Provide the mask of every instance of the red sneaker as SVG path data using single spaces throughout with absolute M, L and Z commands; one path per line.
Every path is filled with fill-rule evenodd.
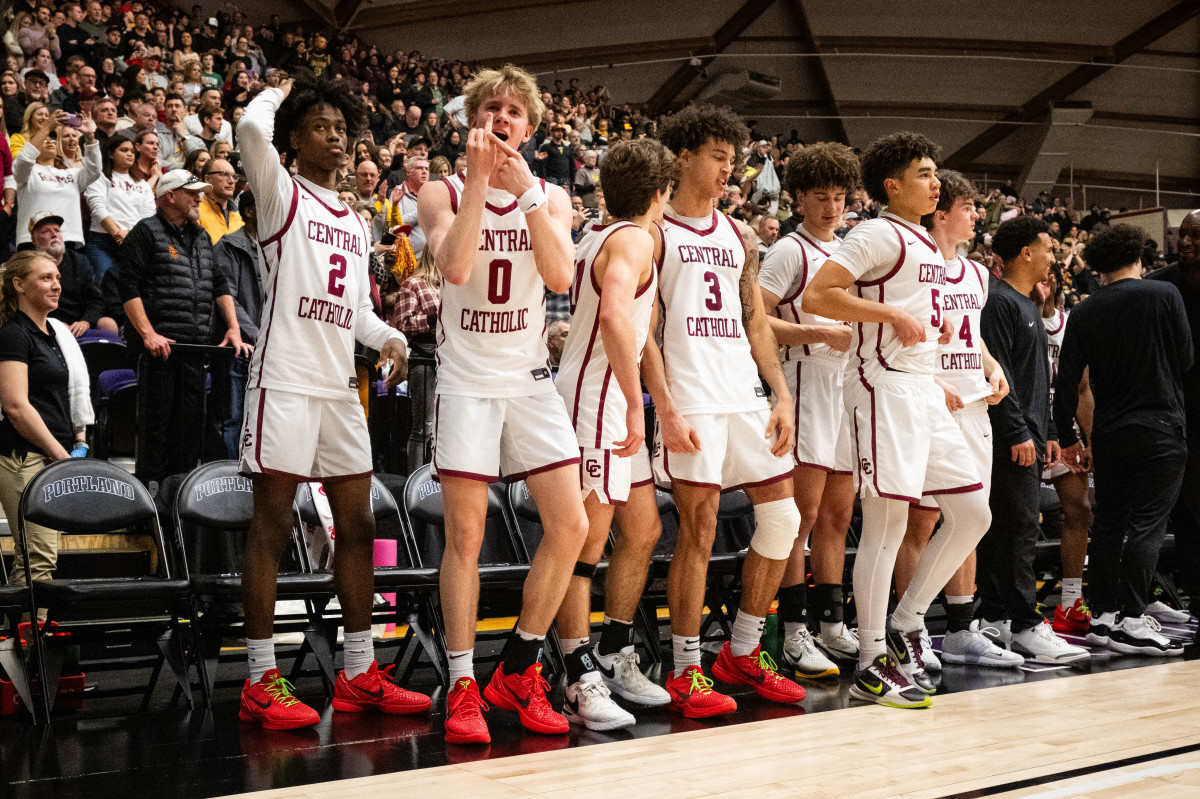
M 495 706 L 518 713 L 522 725 L 534 732 L 545 734 L 566 734 L 570 728 L 567 719 L 552 708 L 548 700 L 550 686 L 542 675 L 542 664 L 536 663 L 520 674 L 506 674 L 501 664 L 483 691 L 484 697 Z
M 258 682 L 253 684 L 247 679 L 242 690 L 239 717 L 242 721 L 258 723 L 264 728 L 274 730 L 286 730 L 315 725 L 321 718 L 316 711 L 298 700 L 292 693 L 293 687 L 281 674 L 278 669 L 271 669 Z
M 357 712 L 373 710 L 392 715 L 405 715 L 423 712 L 431 708 L 431 699 L 426 695 L 406 690 L 391 682 L 391 666 L 382 671 L 378 669 L 377 662 L 373 661 L 368 670 L 351 680 L 347 679 L 345 671 L 340 671 L 336 681 L 332 703 L 334 711 Z
M 736 712 L 737 704 L 733 698 L 712 690 L 713 681 L 704 676 L 703 672 L 699 667 L 689 666 L 677 678 L 674 672 L 670 672 L 665 686 L 671 697 L 671 707 L 682 712 L 686 718 L 704 718 Z
M 805 698 L 805 691 L 803 687 L 779 674 L 775 663 L 768 653 L 762 652 L 760 647 L 756 647 L 750 655 L 736 657 L 732 655 L 730 643 L 726 641 L 713 666 L 713 673 L 716 678 L 727 684 L 752 686 L 760 696 L 771 701 L 787 704 L 799 702 Z
M 448 694 L 445 721 L 445 740 L 450 743 L 463 744 L 467 743 L 486 744 L 490 743 L 490 733 L 481 712 L 490 708 L 482 698 L 478 686 L 473 678 L 459 678 L 452 689 Z
M 1084 604 L 1083 599 L 1079 597 L 1073 605 L 1065 610 L 1061 605 L 1056 606 L 1052 626 L 1054 631 L 1061 633 L 1079 636 L 1086 636 L 1089 630 L 1091 615 L 1088 607 Z

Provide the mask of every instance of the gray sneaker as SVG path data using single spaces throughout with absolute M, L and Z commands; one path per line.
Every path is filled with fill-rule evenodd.
M 1022 665 L 1025 661 L 1020 655 L 1002 648 L 995 643 L 984 632 L 977 630 L 965 630 L 947 634 L 943 640 L 942 649 L 942 657 L 946 663 L 999 668 L 1014 668 Z

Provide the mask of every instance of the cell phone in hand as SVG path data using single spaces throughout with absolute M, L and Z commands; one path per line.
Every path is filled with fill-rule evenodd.
M 63 117 L 61 121 L 64 126 L 75 128 L 80 128 L 82 124 L 82 118 L 80 114 L 74 113 L 66 113 Z

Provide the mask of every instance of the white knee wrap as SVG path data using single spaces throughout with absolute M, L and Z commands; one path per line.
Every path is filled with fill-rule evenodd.
M 800 526 L 801 516 L 793 500 L 789 498 L 754 505 L 756 528 L 750 543 L 751 548 L 763 557 L 772 560 L 785 560 L 789 558 Z

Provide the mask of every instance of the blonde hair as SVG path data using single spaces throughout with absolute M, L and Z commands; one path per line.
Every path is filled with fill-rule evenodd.
M 422 256 L 419 260 L 416 268 L 410 276 L 421 279 L 433 288 L 440 288 L 442 277 L 435 263 L 433 247 L 427 245 L 423 251 Z
M 429 161 L 429 167 L 431 176 L 441 173 L 441 171 L 444 167 L 445 173 L 441 177 L 449 176 L 451 173 L 451 166 L 449 160 L 443 156 L 437 156 Z
M 467 84 L 464 91 L 466 97 L 465 104 L 468 121 L 474 120 L 485 101 L 497 95 L 504 94 L 512 95 L 523 105 L 526 111 L 529 125 L 536 129 L 540 123 L 545 110 L 536 81 L 529 73 L 511 64 L 507 64 L 499 69 L 485 69 L 476 74 Z
M 23 250 L 14 255 L 0 267 L 0 327 L 8 323 L 16 314 L 19 308 L 19 295 L 16 290 L 14 280 L 27 280 L 33 272 L 37 262 L 44 260 L 55 265 L 55 259 L 46 252 L 37 250 Z
M 34 101 L 27 106 L 23 114 L 21 134 L 27 142 L 32 136 L 32 116 L 41 108 L 47 108 L 49 111 L 49 105 L 39 101 Z

